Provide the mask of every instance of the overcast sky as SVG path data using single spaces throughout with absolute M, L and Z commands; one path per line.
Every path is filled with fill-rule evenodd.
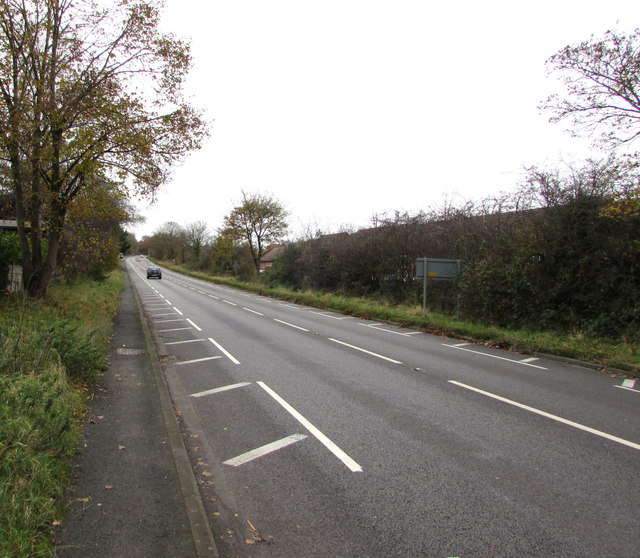
M 187 84 L 192 103 L 203 109 L 213 122 L 209 142 L 176 169 L 154 205 L 139 204 L 147 223 L 134 229 L 138 237 L 151 233 L 168 220 L 184 225 L 201 219 L 214 231 L 240 199 L 241 190 L 273 195 L 289 210 L 293 234 L 307 228 L 335 231 L 342 226 L 367 227 L 373 215 L 440 207 L 445 199 L 479 199 L 514 188 L 522 178 L 524 165 L 557 165 L 586 158 L 589 142 L 574 139 L 559 125 L 553 125 L 537 107 L 559 84 L 545 73 L 545 61 L 564 46 L 603 35 L 608 28 L 628 33 L 640 25 L 640 3 L 636 0 L 538 0 L 531 2 L 502 1 L 360 0 L 167 0 L 164 28 L 192 40 L 194 67 Z

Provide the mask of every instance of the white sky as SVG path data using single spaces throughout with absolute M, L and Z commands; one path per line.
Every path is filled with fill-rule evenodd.
M 588 142 L 574 139 L 559 125 L 552 125 L 537 107 L 558 85 L 556 79 L 545 75 L 545 61 L 563 46 L 602 36 L 607 29 L 629 32 L 640 25 L 640 2 L 633 0 L 436 1 L 430 0 L 167 0 L 165 27 L 174 34 L 192 39 L 194 65 L 187 87 L 193 104 L 206 110 L 207 118 L 214 120 L 208 143 L 174 171 L 174 176 L 152 207 L 142 202 L 139 207 L 147 222 L 134 230 L 138 237 L 152 233 L 167 220 L 186 225 L 197 220 L 206 221 L 213 232 L 222 225 L 223 219 L 240 200 L 241 189 L 275 196 L 289 210 L 293 235 L 308 227 L 334 232 L 341 226 L 367 227 L 373 214 L 440 207 L 445 199 L 479 199 L 516 187 L 525 165 L 553 165 L 585 159 Z

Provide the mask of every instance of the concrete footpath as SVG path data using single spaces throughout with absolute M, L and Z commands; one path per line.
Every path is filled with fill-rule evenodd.
M 115 322 L 110 352 L 110 365 L 85 419 L 84 434 L 67 498 L 70 511 L 57 533 L 57 556 L 62 558 L 155 557 L 189 558 L 218 556 L 205 512 L 177 424 L 166 386 L 130 278 L 126 273 L 126 285 Z

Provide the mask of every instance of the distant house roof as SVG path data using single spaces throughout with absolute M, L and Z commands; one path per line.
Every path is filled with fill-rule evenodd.
M 261 261 L 266 263 L 268 262 L 272 262 L 284 251 L 285 247 L 284 245 L 275 245 L 268 248 L 266 252 L 262 255 Z
M 276 258 L 284 251 L 285 247 L 284 245 L 273 245 L 268 248 L 260 260 L 260 270 L 263 271 L 271 266 Z

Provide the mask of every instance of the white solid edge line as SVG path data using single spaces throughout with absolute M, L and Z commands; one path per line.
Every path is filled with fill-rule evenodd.
M 223 462 L 226 465 L 237 467 L 264 456 L 284 448 L 307 438 L 307 436 L 302 434 L 295 434 L 282 439 L 265 445 L 230 459 Z
M 240 383 L 234 384 L 211 389 L 189 395 L 193 397 L 197 398 L 220 393 L 252 385 L 248 382 L 242 382 Z
M 193 327 L 199 331 L 202 331 L 202 328 L 201 328 L 197 325 L 191 320 L 190 319 L 186 319 L 186 321 L 190 323 Z
M 330 341 L 343 345 L 361 352 L 377 357 L 395 364 L 402 364 L 402 362 L 393 359 L 364 349 L 338 340 L 333 338 L 329 338 Z
M 240 364 L 241 363 L 212 338 L 208 338 L 210 342 L 216 346 L 219 350 L 233 362 L 236 364 Z
M 500 401 L 517 407 L 556 421 L 604 438 L 609 440 L 635 449 L 640 450 L 640 444 L 635 443 L 606 433 L 549 413 L 488 392 L 450 379 L 449 382 L 460 387 L 470 390 Z
M 257 383 L 261 387 L 284 408 L 330 451 L 348 467 L 353 472 L 362 472 L 361 466 L 356 462 L 333 442 L 276 393 L 263 382 L 259 381 Z

